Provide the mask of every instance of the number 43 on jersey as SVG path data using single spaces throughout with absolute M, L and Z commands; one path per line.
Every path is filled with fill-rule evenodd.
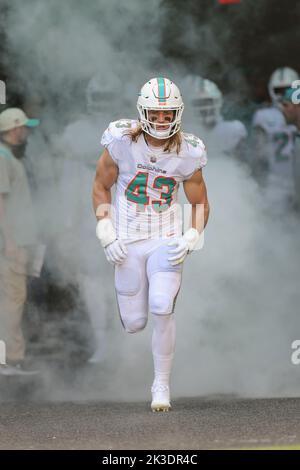
M 147 193 L 148 177 L 148 173 L 144 172 L 138 172 L 128 185 L 125 193 L 128 200 L 137 204 L 142 207 L 149 205 L 151 203 L 153 207 L 157 212 L 162 211 L 166 209 L 171 205 L 172 201 L 172 196 L 174 189 L 176 185 L 176 180 L 171 177 L 158 176 L 154 179 L 153 184 L 153 189 L 161 189 L 160 200 L 152 200 L 150 203 L 150 198 Z

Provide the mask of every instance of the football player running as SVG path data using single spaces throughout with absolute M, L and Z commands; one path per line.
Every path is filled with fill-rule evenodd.
M 250 163 L 252 167 L 254 176 L 257 176 L 258 181 L 270 187 L 280 188 L 280 198 L 286 194 L 287 196 L 291 193 L 292 181 L 292 165 L 294 150 L 294 145 L 296 130 L 296 126 L 287 123 L 281 109 L 281 99 L 286 89 L 290 88 L 292 83 L 299 78 L 298 73 L 294 70 L 288 67 L 282 67 L 274 71 L 270 78 L 268 87 L 272 105 L 263 109 L 256 111 L 253 117 L 253 150 Z
M 209 217 L 209 205 L 202 169 L 207 163 L 205 147 L 202 141 L 193 135 L 181 132 L 181 120 L 184 107 L 180 91 L 170 79 L 160 77 L 149 80 L 142 88 L 137 101 L 139 120 L 124 119 L 111 123 L 101 138 L 105 149 L 98 162 L 93 189 L 93 205 L 98 220 L 96 232 L 109 262 L 115 265 L 115 284 L 121 321 L 126 332 L 135 333 L 146 328 L 149 310 L 153 318 L 152 350 L 154 365 L 154 380 L 151 388 L 152 396 L 152 411 L 168 411 L 170 407 L 170 376 L 175 346 L 175 328 L 174 307 L 181 283 L 183 263 L 188 253 L 198 248 L 201 243 L 201 235 Z M 182 234 L 182 224 L 181 209 L 177 201 L 178 186 L 182 183 L 192 214 L 192 226 Z M 116 183 L 116 192 L 113 206 L 111 206 L 111 188 Z

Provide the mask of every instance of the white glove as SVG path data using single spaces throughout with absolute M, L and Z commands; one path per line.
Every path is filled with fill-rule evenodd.
M 175 248 L 167 251 L 171 256 L 167 258 L 173 266 L 182 263 L 189 252 L 193 251 L 200 237 L 199 233 L 195 228 L 190 228 L 183 236 L 172 241 L 167 246 L 175 246 Z
M 105 218 L 99 221 L 97 225 L 96 232 L 97 237 L 100 241 L 104 249 L 105 254 L 108 261 L 113 264 L 122 264 L 127 256 L 127 249 L 124 243 L 121 239 L 117 239 L 117 235 L 113 225 L 111 219 Z
M 121 239 L 116 239 L 116 240 L 103 249 L 105 250 L 104 251 L 107 259 L 110 263 L 114 265 L 116 264 L 118 265 L 123 263 L 126 258 L 128 253 L 126 247 L 124 243 Z

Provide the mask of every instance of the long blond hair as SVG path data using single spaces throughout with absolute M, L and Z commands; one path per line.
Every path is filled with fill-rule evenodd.
M 182 139 L 181 134 L 182 133 L 178 132 L 177 133 L 170 137 L 165 144 L 163 151 L 166 152 L 170 153 L 174 148 L 175 150 L 178 155 L 181 149 Z M 132 142 L 137 142 L 138 138 L 144 133 L 140 122 L 137 127 L 126 132 L 126 135 L 130 135 Z

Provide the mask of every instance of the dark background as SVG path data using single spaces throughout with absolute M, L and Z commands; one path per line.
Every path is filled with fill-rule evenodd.
M 221 5 L 216 0 L 161 0 L 163 15 L 161 49 L 166 60 L 173 64 L 184 65 L 188 71 L 204 75 L 217 82 L 224 92 L 235 87 L 242 76 L 248 86 L 246 99 L 259 103 L 268 100 L 267 83 L 273 70 L 281 66 L 289 66 L 299 71 L 300 17 L 300 3 L 296 0 L 241 0 L 241 4 Z M 9 106 L 22 105 L 22 91 L 15 78 L 14 70 L 16 58 L 6 47 L 5 18 L 11 4 L 6 0 L 0 0 L 0 79 L 11 84 L 7 97 Z
M 163 4 L 167 7 L 162 45 L 165 56 L 184 63 L 191 72 L 202 73 L 203 60 L 205 56 L 205 71 L 206 75 L 221 85 L 223 90 L 230 89 L 236 72 L 241 73 L 249 85 L 249 98 L 259 102 L 268 99 L 267 84 L 270 76 L 274 69 L 283 66 L 289 66 L 299 71 L 300 53 L 300 3 L 296 0 L 241 0 L 241 4 L 225 5 L 219 5 L 217 0 L 164 0 Z M 196 33 L 189 45 L 181 40 L 192 21 L 195 25 Z M 209 38 L 202 29 L 204 25 L 209 25 L 212 34 Z M 213 51 L 217 48 L 222 50 L 222 59 L 209 51 Z

